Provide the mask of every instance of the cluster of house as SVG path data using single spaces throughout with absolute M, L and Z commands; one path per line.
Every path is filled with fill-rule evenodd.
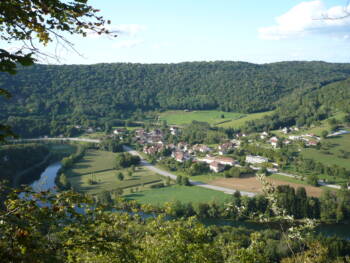
M 165 149 L 171 150 L 171 156 L 178 162 L 182 163 L 189 160 L 200 162 L 204 162 L 208 164 L 211 171 L 216 172 L 220 172 L 225 169 L 225 166 L 239 166 L 239 162 L 232 158 L 224 156 L 234 149 L 240 147 L 240 141 L 236 139 L 230 140 L 218 145 L 216 149 L 214 149 L 204 144 L 199 144 L 191 145 L 185 142 L 180 142 L 176 144 L 168 144 L 164 142 L 164 136 L 161 130 L 157 129 L 147 132 L 143 129 L 135 130 L 135 141 L 140 144 L 144 145 L 143 150 L 144 153 L 150 155 L 154 155 L 161 152 Z M 257 164 L 260 164 L 268 162 L 267 157 L 247 155 L 245 161 L 253 166 Z M 278 141 L 278 137 L 271 137 L 269 140 L 277 146 Z M 178 131 L 176 128 L 170 128 L 170 132 L 177 135 Z M 262 133 L 262 136 L 266 136 L 266 139 L 269 135 L 266 133 Z
M 196 144 L 192 146 L 191 145 L 184 142 L 180 142 L 172 149 L 172 155 L 171 155 L 176 161 L 180 162 L 184 162 L 184 161 L 196 159 L 196 154 L 199 153 L 204 153 L 202 154 L 213 152 L 213 149 L 208 146 L 204 144 Z
M 164 135 L 162 131 L 159 129 L 155 129 L 149 132 L 148 132 L 144 129 L 138 129 L 136 130 L 135 131 L 135 136 L 134 138 L 135 142 L 136 142 L 142 145 L 151 144 L 160 145 L 164 145 L 164 138 L 163 140 Z
M 286 145 L 291 143 L 291 141 L 287 139 L 281 139 L 275 136 L 270 137 L 272 136 L 270 134 L 266 132 L 262 132 L 260 135 L 260 139 L 264 139 L 263 140 L 267 139 L 270 144 L 275 148 L 277 148 L 280 142 L 281 143 L 286 144 Z
M 306 134 L 302 135 L 291 135 L 287 138 L 293 141 L 302 141 L 304 142 L 306 146 L 314 146 L 318 145 L 321 139 L 321 138 L 313 134 Z
M 284 127 L 282 130 L 281 128 L 281 132 L 285 134 L 287 134 L 291 132 L 295 132 L 299 131 L 299 128 L 297 127 Z
M 262 132 L 260 135 L 260 139 L 266 140 L 275 148 L 277 148 L 280 143 L 287 145 L 291 143 L 293 142 L 291 141 L 297 141 L 299 140 L 305 142 L 306 147 L 307 146 L 315 146 L 320 142 L 321 138 L 314 135 L 315 134 L 295 135 L 290 135 L 289 134 L 288 139 L 283 138 L 279 138 L 275 136 L 271 136 L 266 132 Z M 297 127 L 295 128 L 286 128 L 281 130 L 285 133 L 289 133 L 290 131 L 299 130 Z
M 220 171 L 224 170 L 225 166 L 234 166 L 239 164 L 237 161 L 230 157 L 216 156 L 211 156 L 209 155 L 203 158 L 198 158 L 197 161 L 202 162 L 209 164 L 209 166 L 210 170 L 216 172 L 222 172 Z

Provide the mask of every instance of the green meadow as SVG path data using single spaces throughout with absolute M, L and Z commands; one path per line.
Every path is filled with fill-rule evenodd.
M 338 165 L 347 169 L 350 170 L 350 157 L 345 157 L 342 152 L 350 152 L 350 134 L 345 134 L 343 135 L 329 138 L 322 140 L 322 145 L 328 145 L 327 150 L 320 149 L 320 150 L 313 148 L 306 148 L 302 149 L 302 154 L 305 158 L 309 158 L 327 165 Z
M 188 112 L 181 110 L 176 110 L 174 111 L 166 111 L 161 113 L 159 117 L 160 121 L 166 120 L 168 124 L 173 125 L 183 125 L 191 123 L 192 121 L 196 121 L 207 122 L 212 125 L 216 125 L 220 123 L 229 122 L 245 115 L 243 114 L 231 112 L 215 111 L 216 110 L 208 111 L 188 111 Z
M 222 203 L 230 201 L 230 195 L 221 192 L 203 188 L 194 186 L 184 186 L 174 185 L 167 187 L 147 190 L 127 195 L 125 195 L 125 198 L 131 200 L 135 200 L 140 203 L 144 204 L 161 205 L 167 202 L 180 201 L 184 203 L 190 203 L 197 204 L 203 202 L 210 202 L 214 201 L 218 203 Z
M 128 176 L 129 169 L 114 169 L 115 158 L 116 154 L 110 152 L 93 150 L 89 150 L 86 154 L 83 159 L 78 162 L 68 171 L 66 173 L 71 184 L 76 191 L 92 194 L 97 194 L 104 191 L 113 191 L 119 189 L 126 189 L 130 192 L 131 188 L 136 187 L 143 189 L 147 189 L 152 184 L 160 182 L 162 180 L 161 176 L 142 167 L 137 167 L 136 171 L 132 172 L 132 177 Z M 124 180 L 119 180 L 116 175 L 121 172 L 124 176 Z M 93 185 L 88 181 L 94 181 Z
M 228 127 L 238 128 L 244 126 L 246 122 L 263 118 L 265 116 L 270 115 L 275 111 L 271 111 L 267 112 L 264 112 L 248 114 L 242 114 L 240 117 L 227 122 L 222 123 L 217 125 L 219 127 L 230 128 Z

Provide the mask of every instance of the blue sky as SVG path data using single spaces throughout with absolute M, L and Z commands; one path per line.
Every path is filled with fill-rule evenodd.
M 317 19 L 325 16 L 336 17 L 342 14 L 342 7 L 346 4 L 345 0 L 324 1 L 270 0 L 265 1 L 233 0 L 133 0 L 123 1 L 91 0 L 91 4 L 101 10 L 101 14 L 112 21 L 111 28 L 120 32 L 118 38 L 112 39 L 93 35 L 85 38 L 77 37 L 68 37 L 83 56 L 79 56 L 72 52 L 61 52 L 61 63 L 68 64 L 88 64 L 104 62 L 174 63 L 186 61 L 207 61 L 222 60 L 245 61 L 257 63 L 265 63 L 290 60 L 322 60 L 332 62 L 350 62 L 350 19 L 336 20 Z

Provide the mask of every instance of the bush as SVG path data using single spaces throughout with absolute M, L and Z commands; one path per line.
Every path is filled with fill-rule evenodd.
M 117 176 L 118 180 L 123 181 L 124 180 L 124 176 L 123 173 L 119 172 L 118 174 L 117 172 Z
M 318 181 L 318 176 L 314 175 L 309 175 L 307 178 L 307 183 L 313 186 L 319 186 Z
M 138 165 L 140 161 L 140 157 L 138 156 L 134 156 L 128 153 L 119 153 L 121 154 L 117 154 L 116 159 L 115 167 L 118 168 L 125 168 L 133 166 Z

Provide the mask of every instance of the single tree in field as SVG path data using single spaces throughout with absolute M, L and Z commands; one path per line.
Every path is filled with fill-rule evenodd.
M 328 135 L 328 131 L 327 130 L 323 130 L 321 134 L 322 138 L 327 138 Z
M 117 175 L 118 180 L 123 181 L 124 180 L 124 176 L 123 173 L 119 172 Z
M 127 174 L 127 175 L 130 179 L 133 175 L 132 171 L 130 169 Z

